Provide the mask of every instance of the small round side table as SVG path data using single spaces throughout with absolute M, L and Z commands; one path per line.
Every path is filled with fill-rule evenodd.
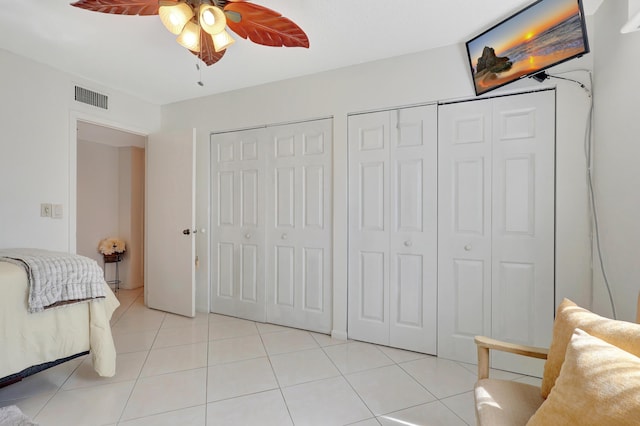
M 103 267 L 105 278 L 105 280 L 110 286 L 113 285 L 114 290 L 117 294 L 121 282 L 119 278 L 119 264 L 122 259 L 122 253 L 115 253 L 107 255 L 103 253 Z M 106 275 L 106 264 L 113 263 L 115 264 L 115 276 L 113 280 L 107 280 Z

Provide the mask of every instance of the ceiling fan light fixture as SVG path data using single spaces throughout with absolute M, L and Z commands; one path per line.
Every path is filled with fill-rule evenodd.
M 177 42 L 184 47 L 189 50 L 195 52 L 200 52 L 200 29 L 199 25 L 192 21 L 187 22 L 182 31 L 177 38 Z
M 232 45 L 235 41 L 227 31 L 223 29 L 222 31 L 212 36 L 214 47 L 215 52 L 219 52 L 223 50 Z
M 228 32 L 234 32 L 239 37 L 257 44 L 272 47 L 296 47 L 309 48 L 309 39 L 303 30 L 295 23 L 278 12 L 252 2 L 251 0 L 72 0 L 71 6 L 95 12 L 111 14 L 135 16 L 158 15 L 166 29 L 174 34 L 178 43 L 195 55 L 208 66 L 218 62 L 226 54 L 226 49 L 236 42 Z
M 185 26 L 194 16 L 194 11 L 188 4 L 183 2 L 177 3 L 169 1 L 162 1 L 158 2 L 160 6 L 158 10 L 159 17 L 166 28 L 172 33 L 177 35 L 181 33 Z
M 226 17 L 223 10 L 216 6 L 210 5 L 201 5 L 199 11 L 199 23 L 204 31 L 212 35 L 216 35 L 225 29 L 226 25 Z

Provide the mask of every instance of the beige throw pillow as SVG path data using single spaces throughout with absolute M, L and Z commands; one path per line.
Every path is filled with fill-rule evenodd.
M 602 317 L 578 306 L 568 299 L 564 299 L 558 308 L 553 328 L 553 335 L 547 359 L 545 363 L 541 391 L 542 395 L 545 399 L 549 394 L 560 372 L 561 367 L 564 361 L 567 346 L 575 329 L 579 328 L 594 336 L 635 355 L 640 357 L 640 325 L 623 321 L 618 321 Z
M 580 329 L 576 329 L 567 348 L 565 360 L 555 384 L 549 396 L 528 422 L 527 426 L 567 425 L 586 426 L 602 426 L 606 425 L 627 426 L 640 426 L 640 358 L 588 334 Z

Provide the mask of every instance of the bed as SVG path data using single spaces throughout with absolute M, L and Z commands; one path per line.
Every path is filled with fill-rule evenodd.
M 6 257 L 8 250 L 4 249 L 0 251 L 0 333 L 0 387 L 16 382 L 30 375 L 71 359 L 90 353 L 92 357 L 94 370 L 101 376 L 110 377 L 115 374 L 115 350 L 109 322 L 114 311 L 120 304 L 101 274 L 99 279 L 95 272 L 93 279 L 98 296 L 94 295 L 86 300 L 77 300 L 63 301 L 55 306 L 46 306 L 39 309 L 31 306 L 33 273 L 28 267 Z M 57 253 L 53 252 L 38 251 L 46 254 Z M 74 280 L 78 277 L 71 270 Z

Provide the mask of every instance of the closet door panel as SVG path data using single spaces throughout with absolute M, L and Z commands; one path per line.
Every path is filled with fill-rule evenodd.
M 275 246 L 275 290 L 275 305 L 282 307 L 294 308 L 295 304 L 295 266 L 296 262 L 295 255 L 295 247 L 280 245 Z
M 390 253 L 389 242 L 390 211 L 389 188 L 389 112 L 378 112 L 349 117 L 348 127 L 349 153 L 349 279 L 348 333 L 350 338 L 381 344 L 389 345 L 389 257 Z
M 551 340 L 554 312 L 554 253 L 555 117 L 554 111 L 555 91 L 545 91 L 523 95 L 499 98 L 494 101 L 494 125 L 493 219 L 493 280 L 494 286 L 493 297 L 492 323 L 493 337 L 517 343 L 548 348 Z M 538 376 L 542 373 L 543 361 L 532 360 L 525 366 L 513 356 L 498 354 L 493 357 L 492 364 L 495 368 L 501 368 Z
M 396 206 L 397 216 L 397 227 L 396 231 L 403 232 L 421 232 L 423 229 L 423 181 L 424 161 L 420 157 L 419 159 L 398 160 L 396 163 L 397 179 L 397 195 L 398 205 Z
M 439 108 L 439 283 L 438 356 L 466 362 L 476 362 L 475 335 L 485 335 L 515 343 L 537 346 L 549 346 L 552 329 L 554 304 L 554 234 L 555 94 L 553 90 L 445 105 Z M 543 363 L 535 359 L 528 363 L 505 354 L 497 353 L 492 356 L 492 367 L 532 375 L 541 375 Z
M 437 106 L 431 105 L 389 112 L 391 124 L 389 163 L 390 169 L 391 231 L 389 235 L 390 262 L 389 303 L 390 316 L 389 333 L 389 345 L 396 347 L 431 354 L 436 354 L 437 318 Z
M 330 260 L 327 256 L 330 252 L 330 230 L 326 225 L 328 211 L 326 205 L 329 201 L 326 197 L 332 192 L 328 185 L 330 172 L 325 165 L 310 165 L 302 167 L 302 211 L 301 226 L 307 237 L 300 253 L 301 259 L 302 299 L 301 304 L 304 311 L 326 315 L 330 310 L 326 307 L 332 304 L 330 297 Z M 313 235 L 323 235 L 324 245 L 317 245 L 313 240 Z M 308 155 L 318 155 L 319 150 L 305 151 Z M 323 323 L 325 327 L 330 324 L 330 318 L 325 318 Z M 324 331 L 329 332 L 326 328 Z
M 217 180 L 218 184 L 216 202 L 218 209 L 218 227 L 233 227 L 237 218 L 235 211 L 235 192 L 234 187 L 235 173 L 231 169 L 226 171 L 221 171 L 217 173 Z
M 215 276 L 214 281 L 217 284 L 215 288 L 217 298 L 221 298 L 230 299 L 234 297 L 234 281 L 235 279 L 234 244 L 230 243 L 218 243 L 214 249 L 217 253 L 215 265 Z
M 241 198 L 240 209 L 242 229 L 245 233 L 239 249 L 239 300 L 251 304 L 258 303 L 259 286 L 263 285 L 264 274 L 261 269 L 262 259 L 260 243 L 259 221 L 259 199 L 260 195 L 258 185 L 260 171 L 256 169 L 240 170 L 240 178 Z M 246 144 L 241 146 L 244 148 Z
M 451 168 L 453 173 L 451 177 L 453 190 L 450 196 L 452 203 L 452 210 L 453 232 L 457 235 L 473 235 L 481 238 L 486 236 L 486 224 L 485 207 L 487 196 L 485 173 L 486 168 L 485 164 L 486 156 L 463 158 L 453 160 Z
M 302 235 L 301 243 L 297 250 L 300 268 L 297 278 L 300 291 L 297 301 L 300 309 L 307 321 L 307 329 L 330 334 L 332 327 L 332 283 L 331 279 L 332 213 L 332 120 L 323 120 L 309 123 L 300 133 L 300 151 L 302 159 L 299 169 L 300 189 L 300 197 L 299 222 Z
M 496 288 L 498 295 L 496 302 L 502 303 L 502 306 L 495 306 L 493 316 L 496 325 L 494 334 L 499 334 L 500 339 L 522 344 L 530 344 L 535 338 L 534 332 L 535 324 L 531 321 L 534 314 L 535 276 L 535 265 L 531 263 L 497 262 L 498 266 Z
M 327 172 L 323 166 L 307 166 L 303 168 L 303 195 L 303 228 L 308 229 L 322 230 L 325 229 L 325 219 L 324 215 L 325 209 L 325 193 L 330 189 L 325 187 L 325 173 Z
M 358 166 L 358 201 L 357 208 L 359 229 L 362 231 L 371 231 L 375 232 L 386 233 L 385 221 L 387 220 L 385 197 L 387 189 L 385 172 L 388 167 L 384 161 L 374 161 L 362 161 Z
M 259 264 L 258 264 L 261 248 L 255 244 L 242 244 L 240 251 L 240 270 L 241 274 L 240 279 L 240 300 L 254 304 L 258 302 L 258 286 L 260 281 L 258 276 L 259 270 Z
M 492 109 L 490 100 L 443 105 L 439 107 L 438 166 L 438 231 L 438 356 L 470 363 L 478 362 L 474 340 L 475 335 L 491 335 L 491 169 L 492 165 L 491 146 Z
M 260 150 L 260 134 L 256 129 L 247 131 L 213 135 L 211 139 L 212 149 L 212 192 L 211 196 L 213 213 L 212 228 L 212 312 L 259 321 L 265 321 L 264 258 L 264 240 L 265 224 L 260 212 L 264 209 L 264 172 L 261 164 L 263 155 Z
M 331 331 L 331 233 L 331 139 L 332 129 L 331 120 L 320 120 L 309 122 L 278 126 L 269 129 L 269 138 L 274 144 L 267 162 L 269 185 L 273 190 L 265 211 L 268 223 L 267 232 L 267 322 L 326 333 Z
M 361 321 L 366 321 L 384 326 L 387 320 L 387 301 L 385 297 L 386 291 L 385 257 L 385 252 L 366 251 L 362 250 L 357 260 L 357 264 L 359 275 L 359 280 L 355 284 L 359 293 L 360 297 L 356 306 L 357 312 L 357 318 Z M 388 340 L 388 333 L 383 333 L 383 337 L 379 338 L 386 344 Z M 356 334 L 353 338 L 359 338 Z
M 396 325 L 399 327 L 423 328 L 425 324 L 423 318 L 423 291 L 422 284 L 425 278 L 423 269 L 424 255 L 415 255 L 403 254 L 396 257 L 397 267 L 396 266 L 397 275 L 391 278 L 397 283 L 396 295 L 397 299 L 397 313 L 395 319 Z
M 452 310 L 455 314 L 453 328 L 454 332 L 454 336 L 470 336 L 483 335 L 485 331 L 484 324 L 482 320 L 485 316 L 485 306 L 478 302 L 484 298 L 486 293 L 490 292 L 489 281 L 485 280 L 486 274 L 487 263 L 481 260 L 465 259 L 455 259 L 453 262 L 453 280 L 451 284 L 455 305 Z M 458 337 L 462 342 L 466 342 Z
M 437 280 L 437 106 L 426 106 L 349 116 L 349 337 L 360 340 L 426 353 L 436 354 Z
M 280 167 L 275 169 L 275 194 L 276 204 L 275 206 L 276 226 L 280 228 L 295 228 L 295 211 L 296 207 L 295 192 L 295 165 L 292 164 L 290 167 Z
M 325 288 L 325 253 L 323 248 L 305 248 L 303 251 L 303 283 L 302 287 L 303 293 L 303 310 L 310 311 L 320 312 L 324 311 L 325 305 L 324 286 Z

